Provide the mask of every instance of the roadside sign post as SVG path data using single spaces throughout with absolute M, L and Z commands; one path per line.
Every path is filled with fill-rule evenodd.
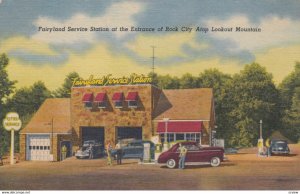
M 13 165 L 14 163 L 14 131 L 17 131 L 21 129 L 22 123 L 19 117 L 18 113 L 14 112 L 10 112 L 6 114 L 6 116 L 3 121 L 3 125 L 4 127 L 7 131 L 11 131 L 11 139 L 10 156 L 10 164 Z

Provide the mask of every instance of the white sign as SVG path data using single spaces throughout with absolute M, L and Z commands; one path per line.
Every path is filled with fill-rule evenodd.
M 13 130 L 16 131 L 20 130 L 20 129 L 22 125 L 22 123 L 19 117 L 18 113 L 14 112 L 10 112 L 6 114 L 6 116 L 3 121 L 3 125 L 6 130 L 9 131 Z

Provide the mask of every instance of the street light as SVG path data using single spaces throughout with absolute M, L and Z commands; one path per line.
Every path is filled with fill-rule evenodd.
M 162 150 L 167 151 L 168 149 L 167 142 L 167 138 L 168 124 L 169 118 L 163 118 L 163 120 L 165 123 L 165 127 L 164 142 L 164 148 L 163 146 L 164 149 Z

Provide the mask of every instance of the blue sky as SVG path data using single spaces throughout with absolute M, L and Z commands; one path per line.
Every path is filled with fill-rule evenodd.
M 179 76 L 184 72 L 191 72 L 197 75 L 204 69 L 211 68 L 217 68 L 228 73 L 237 73 L 246 63 L 259 62 L 273 73 L 275 81 L 279 81 L 292 70 L 295 61 L 300 61 L 299 55 L 300 35 L 300 0 L 254 0 L 250 1 L 242 0 L 188 0 L 117 1 L 83 0 L 54 0 L 50 1 L 42 0 L 38 1 L 34 0 L 21 1 L 15 0 L 2 0 L 0 4 L 0 51 L 8 54 L 11 60 L 9 71 L 10 76 L 19 81 L 19 86 L 25 86 L 41 79 L 51 88 L 58 87 L 67 73 L 74 70 L 85 76 L 95 73 L 99 75 L 110 73 L 118 75 L 134 72 L 145 73 L 150 72 L 151 45 L 155 45 L 157 59 L 156 63 L 158 73 L 164 74 L 168 73 Z M 97 26 L 113 28 L 122 26 L 151 27 L 157 28 L 169 26 L 206 27 L 258 27 L 262 28 L 262 33 L 226 33 L 222 32 L 202 34 L 194 32 L 190 33 L 184 32 L 127 32 L 88 32 L 51 33 L 38 31 L 38 26 L 47 27 L 60 27 L 64 26 L 81 27 Z M 33 71 L 37 74 L 42 74 L 46 71 L 48 76 L 33 76 L 32 80 L 25 77 L 27 71 Z M 282 58 L 276 59 L 281 52 L 286 52 Z

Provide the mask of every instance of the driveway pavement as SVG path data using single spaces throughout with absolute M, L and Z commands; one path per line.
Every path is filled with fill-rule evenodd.
M 70 158 L 62 162 L 36 162 L 26 161 L 12 166 L 8 165 L 0 167 L 0 190 L 300 190 L 300 144 L 290 146 L 293 155 L 287 156 L 257 157 L 254 149 L 241 150 L 239 154 L 227 155 L 229 161 L 223 162 L 220 167 L 198 166 L 187 167 L 185 170 L 173 169 L 168 169 L 159 165 L 143 164 L 138 164 L 138 160 L 125 160 L 122 165 L 107 166 L 105 159 L 83 160 L 78 160 L 75 158 Z

